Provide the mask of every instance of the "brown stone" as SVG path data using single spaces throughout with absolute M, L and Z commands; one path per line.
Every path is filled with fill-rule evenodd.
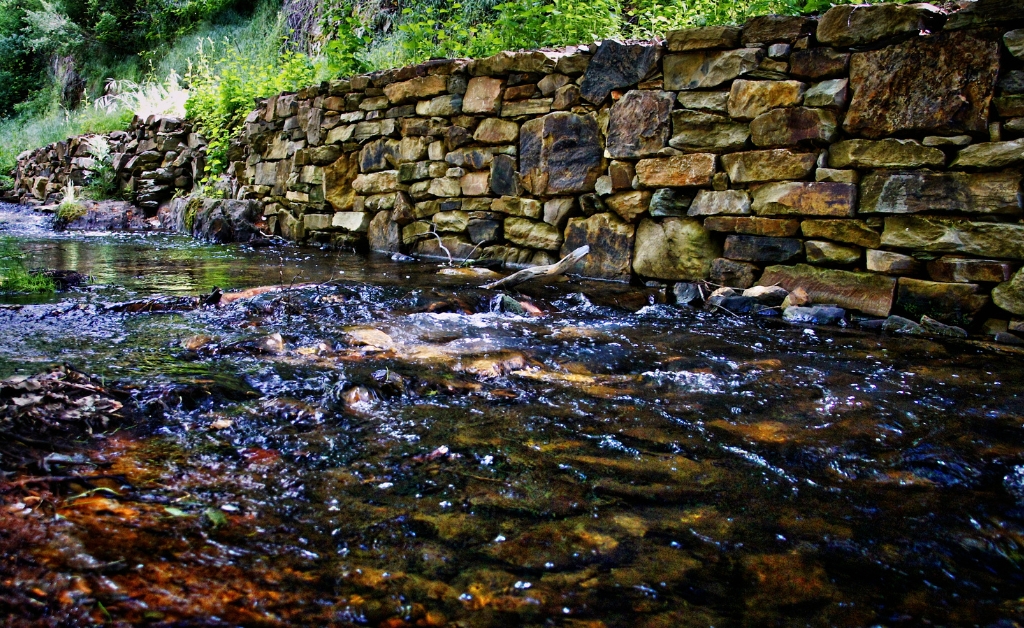
M 882 246 L 934 252 L 961 253 L 983 257 L 1024 260 L 1024 225 L 1014 224 L 963 221 L 915 216 L 891 216 L 885 218 L 885 226 L 882 236 Z
M 628 222 L 634 222 L 636 218 L 647 211 L 652 195 L 650 191 L 629 191 L 611 195 L 604 199 L 606 206 Z
M 631 189 L 633 179 L 635 175 L 635 166 L 632 162 L 622 161 L 612 161 L 609 166 L 609 175 L 611 179 L 613 190 L 620 190 Z
M 815 171 L 815 181 L 822 182 L 832 182 L 856 184 L 860 182 L 860 178 L 859 173 L 855 170 L 849 170 L 825 168 L 817 168 Z
M 461 177 L 460 182 L 461 193 L 466 196 L 482 196 L 488 193 L 490 185 L 490 171 L 481 171 L 479 172 L 470 172 Z
M 704 228 L 710 231 L 722 232 L 771 237 L 787 238 L 796 235 L 800 229 L 800 221 L 796 219 L 776 219 L 756 217 L 736 216 L 712 216 L 704 219 Z
M 832 110 L 800 107 L 792 107 L 772 110 L 757 117 L 750 125 L 752 142 L 758 147 L 776 147 L 800 145 L 824 145 L 832 140 L 838 128 L 838 122 L 835 114 Z
M 878 50 L 854 54 L 851 60 L 850 85 L 853 95 L 843 128 L 849 133 L 870 138 L 877 138 L 898 133 L 920 133 L 955 134 L 967 132 L 979 133 L 987 130 L 989 108 L 999 68 L 999 43 L 983 33 L 960 31 L 924 38 L 915 38 L 903 43 Z
M 749 136 L 749 124 L 734 121 L 726 116 L 685 109 L 672 111 L 673 136 L 669 141 L 669 147 L 692 152 L 716 152 L 743 149 Z
M 789 262 L 802 256 L 803 252 L 803 245 L 800 239 L 737 235 L 729 235 L 725 241 L 723 256 L 730 259 L 754 262 Z
M 567 76 L 563 74 L 551 74 L 546 76 L 538 82 L 537 86 L 543 96 L 548 97 L 552 96 L 560 88 L 569 83 L 571 79 Z
M 478 126 L 473 135 L 473 139 L 479 142 L 487 144 L 509 144 L 514 142 L 518 139 L 519 131 L 519 127 L 516 123 L 498 118 L 489 118 L 482 121 Z
M 553 110 L 566 110 L 579 104 L 581 96 L 579 88 L 573 84 L 569 84 L 558 89 L 555 93 L 551 106 Z
M 718 258 L 712 261 L 709 273 L 709 281 L 720 286 L 744 289 L 751 287 L 761 272 L 755 264 L 722 258 Z
M 768 44 L 778 42 L 794 43 L 802 37 L 814 32 L 815 22 L 812 18 L 797 16 L 768 15 L 751 17 L 743 26 L 742 41 L 744 45 Z
M 504 235 L 507 240 L 515 244 L 534 249 L 549 250 L 557 250 L 561 247 L 563 240 L 562 232 L 550 224 L 513 216 L 505 219 L 504 224 Z
M 399 104 L 439 95 L 447 92 L 447 77 L 436 75 L 419 77 L 405 81 L 386 85 L 383 89 L 385 95 L 391 104 Z
M 708 26 L 710 27 L 692 28 L 670 31 L 666 35 L 668 50 L 674 52 L 723 48 L 736 48 L 742 28 L 734 26 Z
M 1021 176 L 1020 172 L 1011 171 L 975 174 L 959 173 L 937 173 L 925 171 L 895 172 L 878 171 L 867 174 L 861 185 L 860 213 L 897 213 L 904 214 L 941 211 L 988 214 L 1019 214 L 1021 210 L 1019 195 Z
M 380 252 L 394 253 L 400 251 L 401 239 L 400 226 L 395 222 L 390 219 L 389 212 L 378 212 L 370 222 L 367 235 L 370 250 Z
M 348 211 L 353 208 L 356 195 L 352 185 L 358 173 L 358 154 L 351 154 L 340 158 L 332 164 L 323 168 L 323 174 L 324 198 L 335 211 Z
M 692 216 L 735 215 L 750 214 L 750 195 L 744 190 L 729 190 L 717 191 L 701 190 L 689 208 L 687 215 Z
M 822 265 L 840 265 L 847 266 L 858 263 L 861 259 L 863 251 L 860 247 L 854 245 L 838 244 L 828 241 L 806 240 L 804 244 L 806 261 L 811 264 Z
M 589 63 L 580 86 L 581 95 L 583 99 L 594 104 L 601 104 L 613 90 L 627 87 L 637 84 L 655 67 L 660 56 L 661 47 L 652 43 L 623 43 L 610 39 L 602 42 Z
M 960 326 L 969 326 L 977 314 L 988 302 L 988 295 L 978 294 L 979 285 L 967 283 L 947 283 L 927 281 L 905 277 L 900 277 L 898 286 L 896 302 L 897 311 L 915 320 L 927 316 L 948 324 Z
M 819 43 L 830 46 L 847 47 L 864 45 L 902 35 L 910 35 L 925 31 L 935 30 L 944 21 L 942 12 L 930 4 L 918 4 L 900 5 L 888 3 L 868 6 L 862 5 L 844 5 L 834 7 L 825 13 L 818 24 L 816 36 Z
M 847 220 L 809 219 L 802 222 L 800 227 L 804 236 L 810 238 L 820 238 L 857 245 L 869 248 L 877 248 L 880 244 L 880 234 L 868 227 L 863 220 Z
M 839 109 L 844 109 L 848 101 L 848 79 L 843 78 L 822 81 L 813 85 L 805 92 L 803 100 L 804 106 L 813 107 L 823 107 Z
M 752 210 L 759 215 L 784 215 L 789 214 L 815 216 L 852 217 L 855 213 L 857 186 L 849 184 L 814 182 L 765 183 L 755 189 Z
M 701 89 L 711 88 L 756 70 L 763 58 L 763 51 L 759 48 L 744 48 L 744 49 L 721 51 L 698 51 L 666 56 L 663 63 L 665 88 L 674 91 Z
M 1024 270 L 1018 270 L 1009 281 L 1001 283 L 993 288 L 991 296 L 995 305 L 1004 310 L 1017 315 L 1024 315 Z M 1021 323 L 1015 322 L 1010 325 L 1011 330 L 1016 327 L 1015 331 L 1022 331 L 1021 327 L 1024 327 Z
M 766 268 L 757 285 L 779 285 L 791 292 L 797 288 L 803 288 L 815 304 L 834 304 L 843 308 L 856 310 L 875 316 L 888 316 L 892 308 L 896 283 L 895 278 L 875 274 L 819 268 L 803 264 L 792 266 L 773 266 Z
M 646 157 L 655 155 L 665 146 L 669 136 L 669 119 L 674 103 L 674 95 L 668 92 L 644 90 L 630 90 L 612 106 L 609 119 L 606 146 L 607 151 L 612 158 L 618 159 L 625 158 Z
M 707 279 L 712 259 L 721 256 L 721 250 L 702 225 L 701 220 L 688 218 L 666 218 L 659 222 L 651 219 L 644 219 L 637 229 L 633 265 L 634 272 L 642 276 L 658 279 L 687 281 Z
M 866 267 L 869 271 L 893 275 L 913 275 L 920 274 L 925 266 L 918 260 L 910 256 L 895 252 L 871 249 L 866 252 Z
M 799 81 L 786 80 L 780 81 L 754 81 L 739 79 L 733 82 L 728 103 L 728 115 L 735 119 L 751 120 L 772 109 L 782 107 L 790 107 L 800 105 L 807 86 Z
M 817 158 L 816 153 L 796 153 L 786 149 L 773 149 L 775 150 L 754 151 L 726 154 L 721 157 L 723 167 L 733 183 L 745 183 L 801 179 L 807 178 L 814 171 Z
M 790 56 L 790 74 L 798 78 L 816 80 L 841 77 L 847 74 L 847 69 L 849 65 L 850 53 L 840 52 L 830 48 L 811 48 L 813 49 L 794 51 Z
M 719 92 L 680 92 L 677 96 L 677 101 L 682 108 L 694 110 L 704 110 L 719 113 L 727 113 L 729 96 L 730 92 L 726 91 Z
M 643 159 L 638 162 L 636 167 L 637 177 L 641 186 L 652 188 L 657 187 L 675 187 L 708 185 L 715 172 L 715 154 L 698 153 L 661 158 Z
M 1024 138 L 1012 141 L 1002 142 L 990 142 L 975 144 L 962 149 L 953 163 L 952 167 L 979 168 L 1002 168 L 1024 163 Z
M 1010 22 L 1024 20 L 1024 8 L 1018 0 L 977 0 L 951 14 L 945 25 L 947 30 L 1006 24 Z
M 937 148 L 926 147 L 914 140 L 889 138 L 876 141 L 857 139 L 838 142 L 829 146 L 829 165 L 834 168 L 904 168 L 941 167 L 945 166 L 945 154 Z
M 563 257 L 583 245 L 590 245 L 590 253 L 574 267 L 574 271 L 582 276 L 622 281 L 628 281 L 631 276 L 631 263 L 635 232 L 635 227 L 611 213 L 599 213 L 587 218 L 570 218 L 565 233 L 565 241 L 560 252 Z
M 1009 281 L 1014 272 L 1016 265 L 1002 261 L 960 257 L 951 255 L 946 255 L 937 260 L 931 261 L 927 263 L 928 274 L 931 279 L 938 282 L 959 283 L 971 283 L 976 282 L 997 283 Z
M 501 110 L 501 116 L 506 117 L 533 116 L 542 115 L 550 112 L 553 99 L 549 98 L 543 98 L 539 99 L 532 99 L 514 102 L 504 101 Z
M 548 74 L 555 70 L 558 57 L 555 53 L 533 50 L 535 51 L 507 52 L 501 52 L 490 57 L 475 60 L 469 65 L 470 72 L 474 77 L 503 75 L 511 73 L 533 73 Z
M 500 112 L 501 98 L 503 83 L 500 79 L 488 77 L 475 77 L 469 80 L 467 91 L 463 98 L 463 112 L 468 113 L 496 114 Z
M 591 192 L 596 181 L 602 173 L 603 154 L 596 121 L 591 117 L 565 112 L 558 112 L 525 122 L 520 130 L 520 171 L 523 185 L 535 195 L 554 195 Z

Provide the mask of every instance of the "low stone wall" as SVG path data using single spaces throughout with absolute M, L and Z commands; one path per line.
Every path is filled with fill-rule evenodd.
M 110 164 L 116 174 L 119 191 L 150 216 L 154 216 L 159 206 L 169 200 L 178 190 L 189 191 L 205 167 L 205 140 L 191 131 L 191 124 L 176 118 L 152 116 L 145 119 L 135 118 L 127 131 L 114 131 L 104 136 L 110 151 Z M 82 187 L 92 175 L 97 162 L 88 143 L 96 136 L 79 136 L 18 155 L 14 189 L 7 194 L 7 200 L 29 204 L 51 204 L 60 201 L 63 189 L 70 180 L 75 187 Z
M 987 305 L 996 284 L 995 303 L 1010 313 L 1024 316 L 1024 277 L 1014 278 L 1024 256 L 1020 173 L 1024 155 L 1024 8 L 1014 3 L 982 2 L 950 17 L 930 5 L 840 6 L 816 18 L 759 16 L 742 27 L 709 27 L 669 33 L 665 42 L 625 43 L 606 41 L 597 46 L 513 53 L 477 60 L 446 60 L 338 81 L 267 99 L 250 116 L 230 155 L 240 197 L 262 200 L 269 229 L 293 240 L 439 256 L 499 258 L 511 264 L 547 264 L 583 243 L 592 249 L 577 271 L 590 277 L 667 283 L 703 280 L 737 288 L 763 283 L 805 288 L 813 300 L 881 316 L 896 312 L 968 325 Z

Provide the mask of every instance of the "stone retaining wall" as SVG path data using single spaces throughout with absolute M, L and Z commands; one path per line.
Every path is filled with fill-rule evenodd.
M 135 118 L 127 131 L 114 131 L 103 136 L 109 146 L 111 166 L 115 172 L 119 191 L 151 216 L 179 190 L 190 191 L 196 178 L 203 172 L 205 165 L 205 140 L 192 132 L 190 124 L 177 118 L 151 116 L 145 119 Z M 75 187 L 82 187 L 92 175 L 96 167 L 96 159 L 89 143 L 97 136 L 79 136 L 18 155 L 14 189 L 7 194 L 7 199 L 28 204 L 52 204 L 60 201 L 63 189 L 70 180 Z

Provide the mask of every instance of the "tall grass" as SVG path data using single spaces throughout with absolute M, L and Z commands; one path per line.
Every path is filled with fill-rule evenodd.
M 47 293 L 55 291 L 55 284 L 52 279 L 37 274 L 29 273 L 24 264 L 24 255 L 17 246 L 12 237 L 0 238 L 0 294 L 25 293 Z

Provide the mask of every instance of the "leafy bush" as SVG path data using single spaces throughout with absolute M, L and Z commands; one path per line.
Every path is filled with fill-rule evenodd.
M 94 135 L 87 140 L 88 150 L 92 157 L 94 162 L 90 176 L 85 189 L 85 194 L 90 198 L 97 200 L 113 198 L 118 192 L 117 186 L 116 173 L 113 167 L 109 143 L 105 137 L 100 135 Z
M 0 294 L 23 293 L 47 293 L 55 291 L 55 284 L 51 278 L 28 272 L 24 264 L 24 255 L 19 249 L 13 238 L 0 238 Z

